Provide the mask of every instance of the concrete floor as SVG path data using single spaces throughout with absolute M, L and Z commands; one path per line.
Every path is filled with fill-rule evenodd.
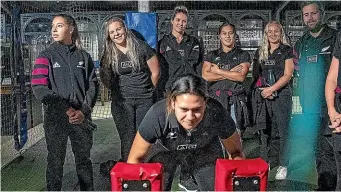
M 45 139 L 43 139 L 1 170 L 1 191 L 45 191 L 45 174 L 47 153 Z M 99 165 L 100 163 L 110 159 L 118 160 L 120 147 L 118 134 L 111 118 L 94 120 L 98 126 L 98 130 L 94 132 L 94 144 L 91 153 L 94 171 L 94 186 L 96 191 L 110 191 L 110 180 L 103 177 L 99 174 Z M 284 181 L 274 181 L 274 175 L 276 171 L 276 166 L 270 171 L 268 190 L 283 190 L 287 191 L 289 190 L 308 191 L 313 190 L 316 186 L 316 173 L 314 166 L 313 159 L 305 159 L 310 155 L 303 152 L 295 154 L 290 162 L 288 179 Z M 68 146 L 64 170 L 63 184 L 62 191 L 74 191 L 79 189 L 74 163 L 74 159 L 70 144 Z M 251 138 L 251 139 L 244 139 L 244 152 L 250 157 L 256 156 L 258 148 L 257 142 Z M 304 139 L 300 138 L 300 139 L 304 144 Z M 305 166 L 296 166 L 303 164 L 303 161 Z M 302 175 L 303 172 L 307 174 Z
M 1 191 L 37 191 L 46 190 L 45 181 L 45 175 L 47 152 L 45 139 L 44 138 L 19 157 L 2 169 L 1 174 Z M 118 160 L 120 156 L 119 152 L 120 147 L 118 134 L 114 126 L 112 119 L 104 119 L 95 121 L 99 128 L 94 133 L 94 143 L 91 152 L 91 156 L 94 172 L 94 181 L 95 189 L 99 191 L 106 191 L 110 190 L 109 180 L 103 177 L 99 173 L 99 165 L 100 163 L 110 159 Z M 78 190 L 77 179 L 73 154 L 71 150 L 71 146 L 69 141 L 68 145 L 64 169 L 63 185 L 62 190 L 65 191 L 69 191 Z

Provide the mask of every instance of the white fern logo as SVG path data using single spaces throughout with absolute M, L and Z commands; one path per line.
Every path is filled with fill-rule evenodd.
M 323 52 L 327 51 L 330 47 L 331 46 L 326 46 L 328 47 L 322 48 L 321 52 Z

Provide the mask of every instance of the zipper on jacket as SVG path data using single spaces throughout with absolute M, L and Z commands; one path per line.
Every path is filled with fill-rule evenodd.
M 68 60 L 69 72 L 71 84 L 72 89 L 72 93 L 74 94 L 73 89 L 74 91 L 74 87 L 73 76 L 71 66 L 71 53 L 70 48 L 68 45 L 67 47 L 68 53 L 67 51 L 68 56 Z

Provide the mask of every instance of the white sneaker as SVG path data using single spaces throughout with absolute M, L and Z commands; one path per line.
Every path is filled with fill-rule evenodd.
M 277 180 L 285 180 L 287 176 L 287 168 L 285 167 L 280 166 L 277 170 L 277 172 L 275 178 Z

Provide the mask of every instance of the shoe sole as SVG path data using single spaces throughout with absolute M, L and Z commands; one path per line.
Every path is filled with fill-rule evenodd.
M 197 190 L 189 190 L 184 186 L 179 183 L 178 184 L 179 188 L 180 188 L 186 191 L 187 192 L 197 192 Z

